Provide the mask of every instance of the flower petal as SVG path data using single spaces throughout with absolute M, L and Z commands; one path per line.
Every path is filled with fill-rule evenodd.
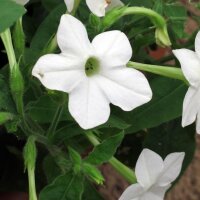
M 15 2 L 21 5 L 23 5 L 23 6 L 29 2 L 29 0 L 14 0 Z
M 67 7 L 68 12 L 72 12 L 72 11 L 74 7 L 74 0 L 64 0 Z
M 61 55 L 51 54 L 47 54 L 49 55 L 42 56 L 37 62 L 34 67 L 32 71 L 32 75 L 38 78 L 45 87 L 52 90 L 57 90 L 66 92 L 70 92 L 85 76 L 84 71 L 81 67 L 81 60 L 69 58 L 60 54 Z
M 123 192 L 123 193 L 119 199 L 120 200 L 139 200 L 141 199 L 140 196 L 143 195 L 144 191 L 145 192 L 143 188 L 138 184 L 134 184 L 130 186 Z
M 196 119 L 197 115 L 197 113 L 200 107 L 199 103 L 200 93 L 200 89 L 197 89 L 193 87 L 189 87 L 189 88 L 184 99 L 183 106 L 182 122 L 182 126 L 184 127 L 189 125 L 193 123 Z
M 197 87 L 200 83 L 200 58 L 198 58 L 197 54 L 194 52 L 190 50 L 186 49 L 181 49 L 177 50 L 173 50 L 174 55 L 176 56 L 179 61 L 181 65 L 182 70 L 186 78 L 189 82 L 192 85 Z
M 196 123 L 196 131 L 199 135 L 200 133 L 200 110 L 198 108 L 198 111 Z
M 101 58 L 102 66 L 105 67 L 114 67 L 119 66 L 126 65 L 131 58 L 132 56 L 132 49 L 129 41 L 126 35 L 123 33 L 119 31 L 109 31 L 100 34 L 96 36 L 92 42 L 92 44 L 94 48 L 97 55 Z
M 86 2 L 88 6 L 92 13 L 100 17 L 106 16 L 105 15 L 105 10 L 108 5 L 106 1 L 107 0 L 86 0 Z
M 122 1 L 118 0 L 111 0 L 111 3 L 107 6 L 106 11 L 108 11 L 112 9 L 117 7 L 124 6 L 124 3 Z
M 100 86 L 107 96 L 111 103 L 121 108 L 126 111 L 129 111 L 147 102 L 151 99 L 152 95 L 152 92 L 147 80 L 143 74 L 137 70 L 124 67 L 119 67 L 121 68 L 117 68 L 103 72 L 101 75 L 101 80 L 98 81 Z
M 135 171 L 138 183 L 147 189 L 149 188 L 156 183 L 157 178 L 159 177 L 164 167 L 164 164 L 162 158 L 156 153 L 148 149 L 144 149 L 140 155 L 136 164 L 136 166 Z
M 69 98 L 69 110 L 71 114 L 74 118 L 79 124 L 82 128 L 87 129 L 93 128 L 104 123 L 108 120 L 110 113 L 109 101 L 107 99 L 101 89 L 96 82 L 95 78 L 86 78 L 84 82 L 83 82 L 70 93 Z
M 163 200 L 166 192 L 170 187 L 172 185 L 170 185 L 163 187 L 159 187 L 155 186 L 153 187 L 142 196 L 141 196 L 140 200 Z
M 164 168 L 160 177 L 157 184 L 160 186 L 166 186 L 170 184 L 177 178 L 180 173 L 182 166 L 183 161 L 185 156 L 185 153 L 183 152 L 179 153 L 172 153 L 167 156 L 164 161 Z
M 197 54 L 200 60 L 200 31 L 199 31 L 196 36 L 195 41 L 195 51 Z
M 58 44 L 62 52 L 69 55 L 75 55 L 79 57 L 84 57 L 86 60 L 91 51 L 91 46 L 90 42 L 88 38 L 87 32 L 84 26 L 81 22 L 71 15 L 65 14 L 66 15 L 62 15 L 60 23 L 57 34 L 57 38 Z

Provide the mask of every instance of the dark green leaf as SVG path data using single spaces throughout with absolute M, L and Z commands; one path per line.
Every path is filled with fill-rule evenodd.
M 85 180 L 84 185 L 84 189 L 85 187 L 82 200 L 103 200 L 103 199 L 97 191 L 95 187 L 87 180 Z
M 64 175 L 57 177 L 53 183 L 45 187 L 41 192 L 39 196 L 39 200 L 80 200 L 82 199 L 83 189 L 84 191 L 83 180 L 84 182 L 83 176 L 75 175 L 71 172 Z
M 40 123 L 48 123 L 52 122 L 54 116 L 58 106 L 48 95 L 46 95 L 41 97 L 35 102 L 33 102 L 28 105 L 26 109 L 27 109 L 27 111 L 32 118 L 34 120 Z M 72 119 L 69 114 L 67 110 L 67 103 L 65 108 L 63 114 L 61 118 L 61 121 L 70 120 Z
M 55 178 L 61 174 L 61 170 L 60 170 L 52 156 L 48 155 L 49 156 L 46 156 L 43 162 L 43 166 L 44 172 L 46 176 L 48 184 L 49 183 L 51 183 Z
M 150 129 L 148 134 L 144 143 L 144 147 L 152 150 L 156 152 L 164 158 L 170 153 L 177 152 L 185 152 L 186 156 L 184 160 L 182 172 L 183 172 L 190 163 L 193 158 L 194 153 L 195 149 L 195 129 L 193 125 L 186 128 L 182 128 L 181 125 L 181 120 L 176 120 L 167 124 L 161 125 L 162 126 L 156 128 Z
M 187 90 L 187 86 L 183 83 L 179 81 L 165 78 L 161 77 L 155 79 L 151 82 L 151 86 L 153 93 L 153 99 L 148 103 L 136 109 L 131 112 L 119 112 L 118 110 L 118 115 L 120 115 L 122 119 L 128 123 L 132 124 L 132 126 L 131 127 L 127 129 L 127 133 L 131 133 L 136 132 L 142 129 L 155 127 L 163 123 L 179 117 L 181 116 L 182 112 L 182 108 L 183 100 Z
M 0 33 L 4 31 L 8 28 L 13 25 L 15 21 L 21 17 L 26 11 L 25 8 L 20 5 L 16 4 L 14 1 L 10 0 L 0 0 Z

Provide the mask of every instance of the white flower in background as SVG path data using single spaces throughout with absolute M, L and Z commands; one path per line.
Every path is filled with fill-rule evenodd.
M 148 149 L 144 149 L 140 155 L 136 165 L 135 171 L 138 183 L 132 185 L 128 187 L 119 199 L 120 200 L 163 200 L 166 192 L 170 187 L 172 182 L 177 178 L 181 170 L 182 165 L 185 154 L 184 152 L 178 153 L 172 153 L 167 156 L 164 161 L 158 154 Z
M 15 2 L 21 5 L 24 5 L 30 1 L 28 0 L 14 0 Z
M 185 49 L 172 50 L 174 54 L 180 62 L 183 73 L 190 85 L 190 86 L 186 94 L 183 104 L 182 125 L 184 127 L 191 124 L 196 120 L 197 120 L 196 126 L 196 130 L 200 135 L 200 32 L 199 32 L 196 37 L 195 42 L 195 52 L 191 50 Z
M 63 15 L 58 29 L 57 38 L 58 44 L 61 50 L 61 55 L 49 54 L 41 57 L 33 68 L 32 74 L 39 79 L 44 86 L 52 90 L 57 90 L 69 93 L 69 111 L 82 128 L 87 129 L 92 128 L 104 123 L 108 120 L 110 113 L 110 103 L 120 107 L 125 111 L 129 111 L 149 101 L 153 95 L 147 80 L 143 74 L 135 69 L 127 68 L 126 65 L 132 55 L 132 50 L 129 41 L 125 34 L 119 31 L 113 31 L 105 32 L 96 36 L 90 44 L 90 42 L 84 25 L 77 19 L 70 15 Z
M 100 17 L 105 16 L 106 11 L 107 11 L 115 7 L 123 6 L 124 4 L 119 0 L 86 0 L 86 2 L 88 6 L 91 11 L 91 12 Z M 72 11 L 74 6 L 75 0 L 65 0 L 66 5 L 68 10 L 68 12 L 70 12 Z

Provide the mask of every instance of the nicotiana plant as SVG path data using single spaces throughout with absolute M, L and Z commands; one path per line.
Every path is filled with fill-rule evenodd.
M 101 200 L 111 198 L 102 195 L 100 187 L 105 184 L 111 184 L 106 173 L 102 174 L 99 167 L 103 164 L 110 164 L 130 186 L 113 199 L 126 200 L 163 200 L 167 192 L 172 188 L 173 184 L 184 171 L 192 160 L 195 148 L 195 127 L 191 124 L 196 121 L 196 131 L 200 133 L 199 122 L 199 107 L 198 102 L 200 78 L 200 33 L 195 32 L 191 35 L 185 33 L 184 26 L 187 20 L 187 9 L 177 0 L 136 0 L 132 1 L 106 0 L 32 0 L 28 1 L 16 0 L 0 0 L 0 33 L 2 44 L 0 78 L 0 122 L 2 129 L 0 136 L 4 161 L 1 169 L 0 192 L 11 191 L 28 191 L 30 200 Z M 155 56 L 161 49 L 170 53 Z M 27 173 L 23 174 L 23 167 L 14 167 L 22 165 L 22 159 Z M 168 62 L 172 66 L 165 66 Z M 180 60 L 180 67 L 173 66 L 178 65 Z

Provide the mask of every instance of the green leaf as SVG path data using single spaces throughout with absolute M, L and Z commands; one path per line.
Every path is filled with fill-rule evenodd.
M 126 130 L 126 133 L 133 133 L 146 128 L 150 128 L 155 127 L 163 123 L 179 117 L 181 116 L 182 110 L 183 100 L 187 90 L 187 86 L 183 83 L 177 80 L 173 80 L 161 77 L 155 79 L 151 82 L 151 86 L 153 93 L 153 99 L 148 103 L 136 109 L 131 112 L 127 112 L 127 113 L 117 110 L 115 114 L 118 114 L 125 121 L 132 126 Z
M 63 3 L 63 0 L 55 0 L 57 1 L 53 0 L 42 0 L 42 3 L 45 8 L 49 11 L 53 10 L 57 5 L 58 7 L 58 4 Z
M 103 163 L 108 161 L 115 153 L 117 149 L 121 143 L 123 139 L 124 135 L 123 133 L 120 133 L 108 138 L 101 143 L 102 144 L 97 145 L 94 149 L 88 156 L 85 160 L 87 162 L 94 165 L 101 165 Z
M 15 21 L 21 17 L 26 11 L 25 8 L 15 3 L 14 1 L 10 0 L 0 0 L 0 33 L 4 31 L 8 28 L 13 25 Z
M 55 134 L 54 138 L 53 139 L 54 143 L 59 144 L 66 140 L 68 140 L 78 135 L 84 134 L 84 130 L 80 128 L 77 124 L 70 124 L 65 126 L 64 126 L 58 130 Z
M 84 186 L 85 190 L 84 188 L 84 192 L 83 195 L 82 200 L 103 200 L 102 196 L 98 193 L 96 189 L 89 181 L 85 179 Z
M 117 128 L 121 130 L 122 130 L 126 129 L 130 127 L 130 124 L 127 123 L 118 117 L 112 114 L 111 113 L 109 120 L 104 124 L 98 127 L 98 129 L 103 128 Z
M 43 166 L 44 172 L 46 176 L 47 180 L 48 183 L 52 182 L 55 178 L 61 174 L 61 171 L 55 161 L 52 156 L 49 155 L 45 157 L 43 161 Z
M 183 37 L 185 33 L 184 29 L 185 27 L 185 23 L 187 19 L 187 11 L 185 7 L 177 5 L 171 4 L 169 5 L 165 5 L 164 13 L 168 18 L 168 20 L 169 26 L 173 33 L 175 34 L 176 38 L 181 38 Z
M 26 109 L 28 113 L 31 117 L 31 118 L 39 123 L 48 123 L 52 122 L 54 116 L 58 106 L 48 95 L 43 95 L 45 96 L 42 96 L 35 102 L 30 103 L 27 107 Z M 70 120 L 72 119 L 67 110 L 67 103 L 65 108 L 63 114 L 61 118 L 61 121 Z
M 84 182 L 83 176 L 77 175 L 75 175 L 71 172 L 64 175 L 57 177 L 53 183 L 45 187 L 41 192 L 39 196 L 39 200 L 80 200 L 82 199 L 83 189 L 84 191 L 83 180 Z
M 41 23 L 32 39 L 30 46 L 30 48 L 27 48 L 25 52 L 25 60 L 27 65 L 33 65 L 39 57 L 43 55 L 45 52 L 45 46 L 46 48 L 53 37 L 54 37 L 57 31 L 61 16 L 63 14 L 66 12 L 66 7 L 63 2 L 63 4 L 61 5 L 59 5 L 52 10 L 42 23 Z
M 16 109 L 11 95 L 10 93 L 9 84 L 8 86 L 9 82 L 5 80 L 7 79 L 1 74 L 0 75 L 0 110 L 3 111 L 11 112 L 12 113 L 16 113 Z

